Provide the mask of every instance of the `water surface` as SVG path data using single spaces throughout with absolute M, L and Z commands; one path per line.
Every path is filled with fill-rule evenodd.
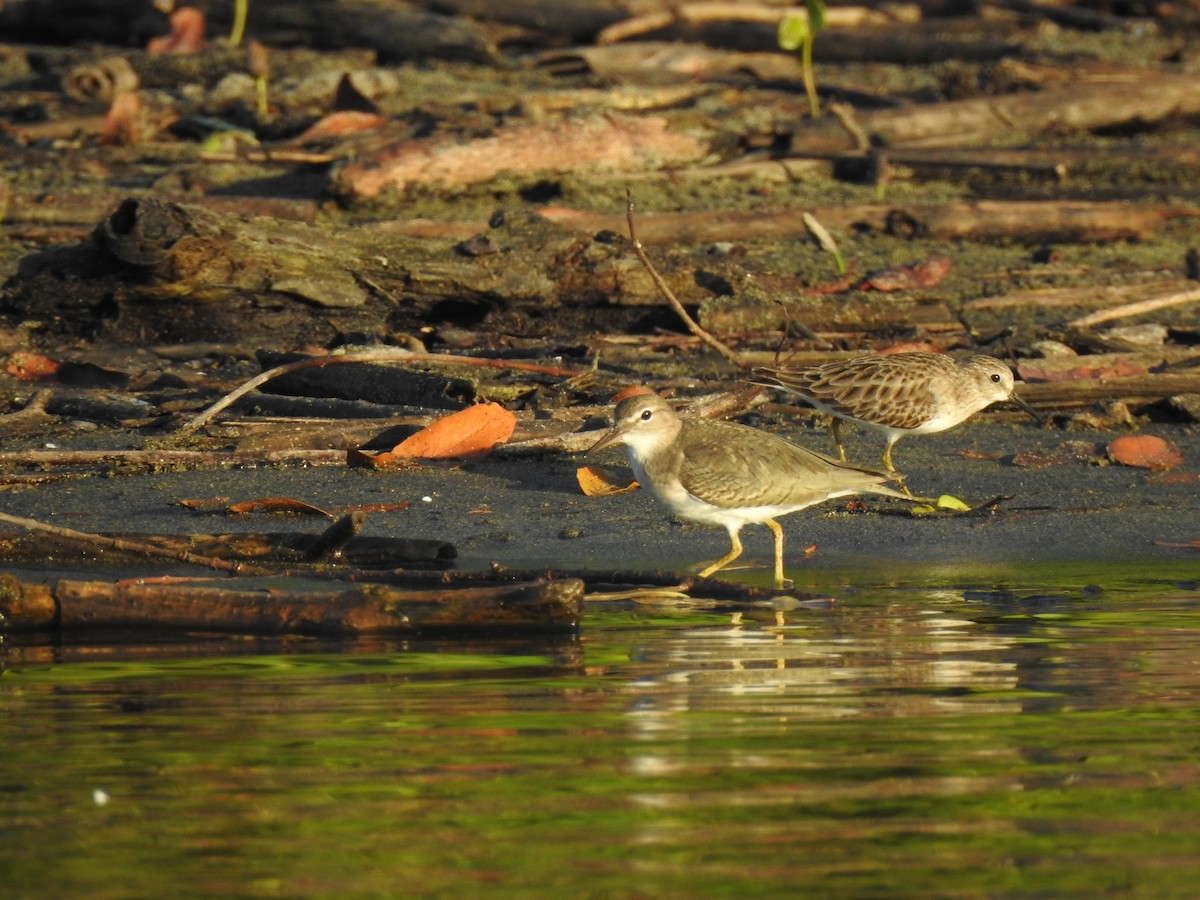
M 152 645 L 127 637 L 84 644 L 7 641 L 0 685 L 0 872 L 6 897 L 306 896 L 707 897 L 753 896 L 922 897 L 1185 897 L 1200 892 L 1200 649 L 1200 564 L 987 573 L 913 568 L 901 573 L 820 573 L 811 588 L 837 601 L 744 611 L 591 603 L 580 638 L 514 642 L 323 642 L 200 638 Z

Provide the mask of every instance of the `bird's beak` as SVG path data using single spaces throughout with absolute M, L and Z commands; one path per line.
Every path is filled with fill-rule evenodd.
M 1044 426 L 1046 422 L 1044 418 L 1025 401 L 1014 392 L 1011 394 L 1009 399 L 1036 420 L 1039 424 Z
M 621 440 L 623 436 L 623 431 L 617 426 L 613 426 L 610 430 L 603 435 L 585 452 L 591 454 L 599 451 Z

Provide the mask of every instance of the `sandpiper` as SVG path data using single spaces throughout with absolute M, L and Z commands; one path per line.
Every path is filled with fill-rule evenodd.
M 754 368 L 757 383 L 794 393 L 819 410 L 833 416 L 833 434 L 840 460 L 846 459 L 840 433 L 840 420 L 852 421 L 883 432 L 888 440 L 882 458 L 886 468 L 893 473 L 892 446 L 907 434 L 927 434 L 948 430 L 994 402 L 1010 400 L 1040 421 L 1038 414 L 1014 393 L 1014 374 L 1007 364 L 991 356 L 977 355 L 959 359 L 943 353 L 918 351 L 889 354 L 872 354 L 810 367 Z
M 783 571 L 783 530 L 773 518 L 797 511 L 832 498 L 861 493 L 871 493 L 911 499 L 882 483 L 894 479 L 893 474 L 833 460 L 772 434 L 735 423 L 678 415 L 666 400 L 650 393 L 626 398 L 615 406 L 613 427 L 588 450 L 592 453 L 619 441 L 624 443 L 636 479 L 679 517 L 726 528 L 732 549 L 698 573 L 706 578 L 736 559 L 743 552 L 739 534 L 743 525 L 757 521 L 769 526 L 774 536 L 775 588 L 786 587 Z

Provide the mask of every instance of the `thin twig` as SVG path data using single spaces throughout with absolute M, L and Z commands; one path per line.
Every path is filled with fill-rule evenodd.
M 633 203 L 631 197 L 627 192 L 627 222 L 631 241 L 638 259 L 647 270 L 654 283 L 676 313 L 684 322 L 691 332 L 725 358 L 740 368 L 750 368 L 749 363 L 743 361 L 737 353 L 700 326 L 688 313 L 653 266 L 636 235 L 634 220 Z
M 865 153 L 871 149 L 870 138 L 857 119 L 854 107 L 848 103 L 832 102 L 827 105 L 827 108 L 854 142 L 856 150 L 861 151 Z
M 53 392 L 49 389 L 41 389 L 34 394 L 21 410 L 6 414 L 2 418 L 6 425 L 21 419 L 30 419 L 45 420 L 58 418 L 46 410 L 49 400 L 53 398 Z
M 36 450 L 0 452 L 0 466 L 146 466 L 158 468 L 181 467 L 230 468 L 235 466 L 289 463 L 302 463 L 307 466 L 345 466 L 347 451 L 334 449 L 302 449 L 235 451 L 221 450 L 217 451 L 160 449 L 156 450 L 115 450 Z
M 272 570 L 193 553 L 189 551 L 162 547 L 149 543 L 123 538 L 117 538 L 65 528 L 36 520 L 0 512 L 0 521 L 28 530 L 52 535 L 65 539 L 82 542 L 98 548 L 130 552 L 150 557 L 159 557 L 202 566 L 239 575 L 269 575 L 276 574 Z
M 1066 327 L 1077 328 L 1085 328 L 1113 320 L 1156 311 L 1174 306 L 1200 301 L 1200 288 L 1169 295 L 1135 302 L 1091 313 L 1068 322 Z

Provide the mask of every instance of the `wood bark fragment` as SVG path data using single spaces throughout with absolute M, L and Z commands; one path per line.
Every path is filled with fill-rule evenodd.
M 1021 398 L 1031 405 L 1048 411 L 1088 405 L 1103 401 L 1124 401 L 1132 403 L 1147 403 L 1160 401 L 1176 395 L 1200 392 L 1200 372 L 1172 372 L 1159 374 L 1151 373 L 1133 376 L 1026 383 L 1021 385 L 1019 391 Z
M 901 219 L 923 236 L 941 239 L 991 240 L 1006 239 L 1029 243 L 1148 239 L 1156 234 L 1171 220 L 1179 218 L 1200 218 L 1200 206 L 1181 204 L 1137 204 L 1121 201 L 995 201 L 930 204 L 908 203 L 822 207 L 806 210 L 830 229 L 850 230 L 862 228 L 894 234 Z M 639 238 L 647 244 L 761 239 L 806 233 L 802 210 L 727 211 L 639 214 L 638 224 Z M 621 230 L 620 216 L 546 210 L 542 214 L 568 228 L 586 232 Z M 420 223 L 393 223 L 381 227 L 417 234 L 425 227 Z
M 876 147 L 950 147 L 983 146 L 1000 143 L 1011 145 L 1050 135 L 1111 128 L 1134 121 L 1142 125 L 1200 113 L 1200 81 L 1190 76 L 1160 73 L 1150 78 L 1143 73 L 1131 73 L 1120 82 L 1056 85 L 1033 92 L 862 112 L 858 120 Z M 824 120 L 795 129 L 790 148 L 796 154 L 854 150 L 854 141 L 834 123 Z
M 129 198 L 98 226 L 97 235 L 102 247 L 118 260 L 143 270 L 157 282 L 160 296 L 182 295 L 197 300 L 222 297 L 236 290 L 293 294 L 318 305 L 330 307 L 357 307 L 366 304 L 369 292 L 358 275 L 370 266 L 369 259 L 335 261 L 334 250 L 318 231 L 276 220 L 253 227 L 250 223 L 218 217 L 202 209 Z
M 693 83 L 698 79 L 712 79 L 742 75 L 748 72 L 758 79 L 798 79 L 802 77 L 800 60 L 795 55 L 775 53 L 746 53 L 715 50 L 701 45 L 670 42 L 639 41 L 634 43 L 603 46 L 583 46 L 548 51 L 538 56 L 538 66 L 561 76 L 585 71 L 606 79 L 627 81 L 634 77 L 653 77 L 656 81 L 669 74 L 691 85 L 689 93 L 696 96 L 707 91 L 705 86 Z
M 699 26 L 716 22 L 754 22 L 775 28 L 787 12 L 807 19 L 807 11 L 804 7 L 791 9 L 766 3 L 708 2 L 688 2 L 671 5 L 665 9 L 648 11 L 608 26 L 596 36 L 596 43 L 601 46 L 637 38 L 648 33 L 659 31 L 672 25 Z M 848 5 L 829 8 L 825 13 L 825 24 L 832 28 L 854 28 L 868 24 L 889 25 L 898 17 L 910 22 L 918 21 L 921 14 L 918 4 L 901 4 L 897 3 L 885 12 L 865 6 Z
M 565 120 L 554 124 L 517 125 L 499 129 L 492 135 L 462 142 L 441 138 L 414 140 L 406 138 L 345 165 L 335 176 L 335 188 L 346 201 L 375 198 L 386 190 L 401 191 L 413 185 L 432 185 L 447 188 L 489 181 L 501 173 L 524 175 L 539 173 L 560 173 L 600 167 L 626 171 L 694 163 L 708 152 L 707 144 L 700 138 L 670 130 L 667 118 L 653 116 L 635 117 L 608 115 Z
M 1087 285 L 1026 289 L 967 301 L 962 307 L 962 318 L 972 329 L 981 330 L 1000 323 L 1012 323 L 1014 316 L 1020 316 L 1031 324 L 1060 327 L 1083 328 L 1115 319 L 1150 312 L 1158 313 L 1158 321 L 1170 321 L 1172 317 L 1187 316 L 1186 306 L 1200 301 L 1195 282 L 1182 277 L 1173 279 L 1158 278 L 1151 282 L 1109 285 Z

